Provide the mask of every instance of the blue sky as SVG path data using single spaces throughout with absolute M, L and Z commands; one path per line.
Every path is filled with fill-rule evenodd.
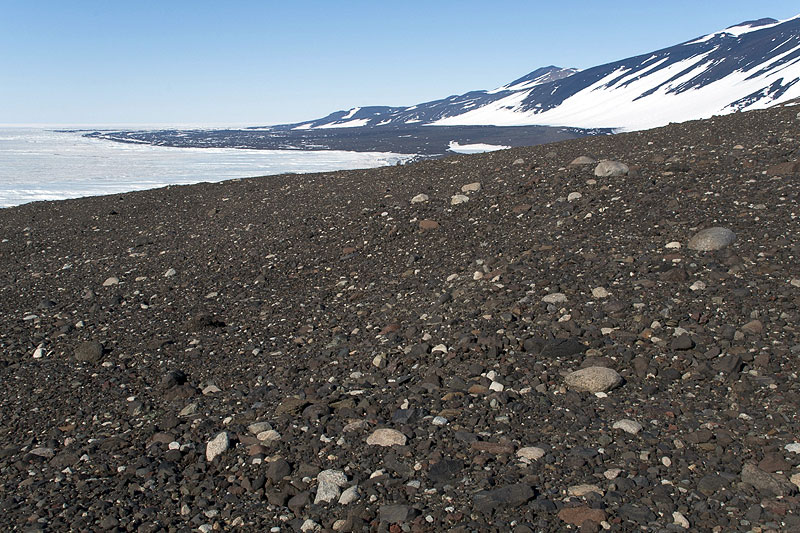
M 800 13 L 796 0 L 702 2 L 675 0 L 656 5 L 641 0 L 608 2 L 588 1 L 535 2 L 529 1 L 302 1 L 98 1 L 0 0 L 0 123 L 98 124 L 113 123 L 269 124 L 301 121 L 359 105 L 409 105 L 471 90 L 495 88 L 544 65 L 585 68 L 669 46 L 747 20 L 768 17 L 784 19 Z

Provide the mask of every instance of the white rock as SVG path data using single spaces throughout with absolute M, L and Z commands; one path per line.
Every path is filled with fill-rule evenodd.
M 451 197 L 451 205 L 457 205 L 465 203 L 469 201 L 469 197 L 465 195 L 461 194 L 456 194 Z
M 594 493 L 598 494 L 602 496 L 604 491 L 596 485 L 590 484 L 582 484 L 580 485 L 570 486 L 567 491 L 569 496 L 576 497 L 581 497 L 585 496 L 590 493 Z
M 673 519 L 673 523 L 682 527 L 686 529 L 690 529 L 690 523 L 682 513 L 675 511 L 672 515 Z
M 612 480 L 617 478 L 622 472 L 622 469 L 618 468 L 611 468 L 603 472 L 604 477 L 608 480 Z
M 793 453 L 800 453 L 800 443 L 795 442 L 793 443 L 787 444 L 785 447 L 786 450 Z
M 306 519 L 303 523 L 300 528 L 302 533 L 312 532 L 321 530 L 321 526 L 314 521 L 310 519 Z
M 318 485 L 314 504 L 325 503 L 336 500 L 340 497 L 341 488 L 347 485 L 347 479 L 345 473 L 339 470 L 328 469 L 320 472 L 317 476 Z
M 539 447 L 524 447 L 517 450 L 516 454 L 519 458 L 531 461 L 536 461 L 540 459 L 545 455 L 545 451 Z
M 119 279 L 116 277 L 109 277 L 102 284 L 104 287 L 111 286 L 119 284 Z
M 448 352 L 447 346 L 444 344 L 438 344 L 432 348 L 431 353 L 437 352 L 446 353 Z
M 372 365 L 377 368 L 381 369 L 386 367 L 387 363 L 387 358 L 385 354 L 382 353 L 375 356 L 372 361 Z
M 572 202 L 578 200 L 582 198 L 582 194 L 579 192 L 572 192 L 568 194 L 567 198 L 568 202 Z
M 524 159 L 520 158 L 518 158 L 511 164 L 515 166 L 518 165 L 522 165 L 525 163 Z M 798 115 L 798 118 L 800 118 L 800 112 Z
M 208 442 L 206 446 L 206 457 L 208 462 L 212 462 L 215 458 L 229 449 L 229 438 L 227 432 L 221 432 L 213 439 Z
M 33 359 L 38 359 L 42 358 L 45 352 L 43 344 L 39 344 L 32 354 Z
M 174 268 L 170 268 L 164 273 L 164 277 L 172 277 L 176 275 L 177 273 L 177 272 Z
M 613 177 L 627 175 L 629 172 L 629 167 L 623 163 L 612 161 L 601 161 L 595 169 L 594 174 L 598 177 Z
M 793 474 L 790 478 L 790 482 L 797 486 L 799 489 L 800 487 L 800 473 L 795 473 L 797 474 Z
M 482 187 L 480 182 L 474 182 L 472 183 L 466 184 L 461 187 L 461 190 L 463 193 L 476 192 L 480 191 Z
M 489 388 L 490 390 L 498 392 L 502 392 L 504 389 L 504 385 L 496 381 L 494 381 L 490 384 Z
M 429 200 L 429 196 L 426 194 L 422 193 L 415 196 L 411 199 L 411 204 L 422 203 L 426 202 Z
M 249 432 L 255 435 L 263 432 L 268 431 L 273 429 L 270 423 L 263 421 L 256 422 L 247 426 Z
M 623 419 L 614 423 L 612 427 L 614 429 L 620 429 L 627 433 L 635 435 L 643 429 L 643 425 L 636 421 L 628 419 Z
M 706 285 L 703 281 L 696 281 L 696 282 L 692 284 L 689 288 L 693 291 L 698 291 L 705 290 L 707 286 Z
M 333 523 L 332 528 L 335 531 L 340 531 L 344 529 L 348 522 L 346 520 L 342 519 L 338 519 Z M 280 532 L 275 532 L 278 533 Z
M 353 486 L 348 488 L 343 491 L 338 501 L 339 505 L 347 505 L 356 501 L 360 498 L 360 494 L 358 491 L 358 485 Z
M 593 298 L 601 299 L 602 298 L 606 298 L 608 297 L 612 294 L 604 288 L 602 287 L 597 287 L 592 289 L 592 294 Z
M 676 241 L 672 241 L 672 242 L 666 244 L 664 248 L 671 249 L 680 249 L 681 247 L 682 246 L 680 242 Z
M 438 426 L 443 426 L 448 424 L 448 419 L 442 416 L 435 416 L 432 421 L 432 424 Z
M 221 392 L 221 388 L 220 390 L 216 385 L 212 384 L 207 386 L 202 390 L 202 394 L 205 395 L 209 395 Z
M 800 287 L 800 278 L 796 279 L 792 279 L 790 282 L 791 285 L 795 287 Z
M 370 445 L 375 445 L 387 447 L 395 445 L 399 445 L 402 446 L 406 444 L 407 439 L 404 434 L 397 430 L 386 428 L 376 429 L 367 439 L 366 443 Z
M 551 293 L 542 298 L 542 302 L 550 304 L 556 304 L 563 303 L 567 302 L 567 297 L 562 293 Z
M 257 434 L 257 439 L 263 442 L 273 442 L 281 440 L 281 435 L 275 430 L 267 430 Z

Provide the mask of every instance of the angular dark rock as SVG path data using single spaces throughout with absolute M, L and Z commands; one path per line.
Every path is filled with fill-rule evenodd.
M 479 492 L 473 496 L 473 502 L 476 509 L 484 513 L 490 513 L 499 508 L 515 508 L 524 504 L 536 495 L 530 485 L 522 484 L 514 484 L 491 490 Z
M 459 460 L 451 459 L 443 459 L 429 466 L 428 475 L 434 483 L 448 483 L 454 481 L 460 473 L 464 467 L 463 462 Z
M 557 339 L 545 342 L 541 350 L 541 356 L 546 357 L 566 357 L 585 352 L 586 346 L 574 338 L 569 338 L 567 339 Z
M 417 514 L 411 506 L 400 504 L 380 505 L 379 512 L 380 521 L 385 523 L 392 524 L 400 523 L 409 521 L 413 519 Z

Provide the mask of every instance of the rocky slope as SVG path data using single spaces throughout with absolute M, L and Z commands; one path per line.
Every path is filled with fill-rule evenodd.
M 800 244 L 798 214 L 798 107 L 782 107 L 626 134 L 371 170 L 300 176 L 285 175 L 0 209 L 0 522 L 6 531 L 566 531 L 796 531 L 800 526 L 799 366 Z M 696 233 L 713 226 L 728 229 L 737 239 L 718 251 L 700 251 Z M 571 164 L 578 156 L 621 162 L 614 164 Z

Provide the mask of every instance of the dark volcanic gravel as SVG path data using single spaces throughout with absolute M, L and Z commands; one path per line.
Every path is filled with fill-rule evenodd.
M 0 209 L 0 529 L 26 531 L 565 531 L 800 531 L 800 418 L 800 330 L 799 108 L 786 107 L 664 127 L 656 130 L 364 171 L 276 176 Z M 692 236 L 711 226 L 732 230 L 737 239 L 717 251 L 696 251 L 687 246 Z M 595 178 L 595 164 L 569 165 L 579 155 L 627 164 L 628 175 Z

